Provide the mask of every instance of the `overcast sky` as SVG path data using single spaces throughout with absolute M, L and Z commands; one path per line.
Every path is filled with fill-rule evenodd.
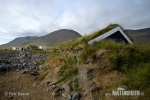
M 0 0 L 0 44 L 6 43 L 12 40 L 17 37 L 28 36 L 40 36 L 45 35 L 53 31 L 60 29 L 71 29 L 80 33 L 81 35 L 88 34 L 99 29 L 103 28 L 109 24 L 112 23 L 117 23 L 123 26 L 124 28 L 129 29 L 134 29 L 145 28 L 150 27 L 150 0 Z

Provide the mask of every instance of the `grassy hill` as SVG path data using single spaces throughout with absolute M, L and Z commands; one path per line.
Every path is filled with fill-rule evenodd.
M 63 43 L 57 46 L 56 47 L 51 54 L 51 56 L 40 68 L 40 78 L 42 82 L 46 82 L 46 80 L 51 80 L 52 83 L 56 83 L 60 86 L 62 86 L 67 83 L 68 83 L 73 87 L 73 91 L 77 91 L 82 94 L 83 97 L 87 100 L 90 98 L 93 100 L 106 99 L 114 100 L 119 99 L 117 100 L 124 99 L 134 99 L 138 100 L 142 99 L 146 99 L 150 96 L 148 91 L 150 91 L 150 61 L 150 47 L 139 45 L 133 44 L 133 45 L 117 43 L 113 41 L 109 40 L 106 40 L 94 43 L 95 44 L 89 45 L 87 43 L 88 41 L 94 38 L 100 34 L 102 34 L 112 29 L 113 28 L 118 26 L 117 24 L 113 24 L 103 29 L 86 36 L 78 38 L 74 40 Z M 127 90 L 138 90 L 142 92 L 144 92 L 144 96 L 106 96 L 105 93 L 112 93 L 112 91 L 118 89 L 116 88 L 121 87 L 126 89 Z M 89 90 L 94 86 L 99 87 L 99 90 L 96 90 L 90 91 L 88 95 L 84 96 L 83 96 L 88 88 Z M 85 80 L 87 78 L 86 75 L 82 75 L 86 70 L 88 75 L 93 76 L 89 79 Z M 93 82 L 93 84 L 89 86 L 87 84 L 91 82 Z

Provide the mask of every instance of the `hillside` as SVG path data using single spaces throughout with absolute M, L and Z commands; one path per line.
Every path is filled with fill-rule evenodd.
M 24 37 L 20 38 L 17 38 L 10 42 L 1 46 L 0 47 L 7 48 L 15 46 L 16 47 L 24 47 L 28 45 L 35 45 L 40 46 L 38 45 L 50 46 L 54 46 L 65 41 L 71 40 L 82 36 L 78 33 L 72 30 L 65 29 L 61 29 L 56 31 L 55 31 L 48 34 L 47 35 L 35 38 L 26 39 L 26 37 L 22 38 Z
M 25 42 L 29 40 L 39 38 L 36 36 L 28 36 L 24 37 L 19 37 L 13 40 L 8 43 L 1 45 L 0 44 L 0 48 L 10 48 L 14 46 L 19 46 L 21 42 L 22 43 Z
M 145 28 L 145 29 L 131 30 L 127 30 L 131 35 L 134 39 L 136 43 L 142 43 L 143 44 L 148 43 L 149 45 L 150 41 L 150 28 Z
M 42 78 L 42 83 L 46 83 L 49 79 L 52 84 L 54 84 L 60 88 L 64 88 L 66 84 L 72 87 L 73 92 L 69 92 L 69 94 L 65 90 L 63 93 L 73 96 L 75 92 L 80 93 L 83 100 L 118 100 L 122 99 L 127 100 L 136 100 L 147 99 L 149 98 L 150 82 L 149 78 L 150 66 L 149 59 L 150 61 L 150 48 L 146 46 L 139 45 L 133 44 L 133 45 L 117 43 L 113 41 L 109 40 L 100 41 L 95 43 L 91 45 L 88 45 L 87 42 L 95 37 L 108 31 L 118 26 L 117 24 L 113 24 L 101 30 L 99 30 L 89 35 L 81 37 L 71 41 L 66 42 L 57 46 L 53 53 L 53 56 L 48 59 L 40 68 L 40 74 Z M 111 92 L 117 90 L 119 91 L 120 89 L 129 90 L 139 90 L 141 94 L 138 96 L 131 96 L 129 93 L 129 96 L 116 96 Z M 59 93 L 52 90 L 52 94 L 55 93 Z
M 61 30 L 58 30 L 44 36 L 39 37 L 39 38 L 24 42 L 24 43 L 21 44 L 24 45 L 31 44 L 36 45 L 43 45 L 50 46 L 54 46 L 60 43 L 70 40 L 80 37 L 82 36 L 78 33 L 72 30 L 63 29 L 59 29 Z

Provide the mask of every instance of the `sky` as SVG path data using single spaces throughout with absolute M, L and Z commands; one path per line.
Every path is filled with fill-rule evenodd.
M 111 23 L 113 24 L 115 23 L 120 24 L 123 28 L 128 29 L 139 29 L 146 28 L 150 27 L 150 0 L 0 0 L 0 44 L 3 44 L 8 42 L 16 38 L 16 37 L 33 36 L 42 36 L 59 29 L 71 29 L 78 32 L 82 35 L 89 34 L 105 27 Z

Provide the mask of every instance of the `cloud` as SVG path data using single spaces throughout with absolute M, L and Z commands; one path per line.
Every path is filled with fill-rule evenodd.
M 0 0 L 0 44 L 8 42 L 17 37 L 21 36 L 25 36 L 29 35 L 34 36 L 41 36 L 62 28 L 68 29 L 72 29 L 78 32 L 83 35 L 88 34 L 99 29 L 104 27 L 111 23 L 116 23 L 121 24 L 124 28 L 133 29 L 141 28 L 150 27 L 150 15 L 149 11 L 150 7 L 150 0 L 95 0 L 41 0 Z

